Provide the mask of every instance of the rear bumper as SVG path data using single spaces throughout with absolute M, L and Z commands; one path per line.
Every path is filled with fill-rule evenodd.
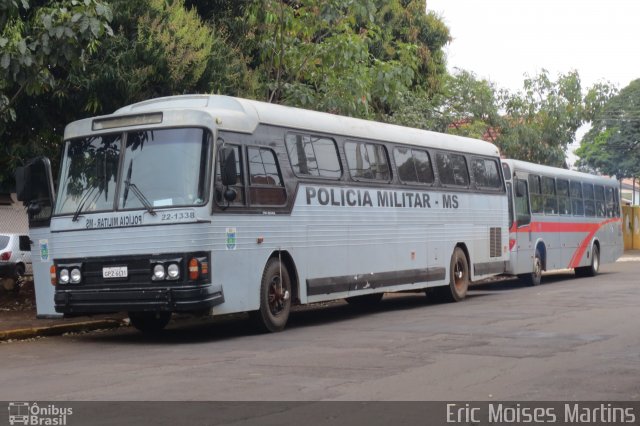
M 224 297 L 221 285 L 207 284 L 203 285 L 184 287 L 161 287 L 114 289 L 63 289 L 57 288 L 54 298 L 56 311 L 65 314 L 81 314 L 108 313 L 126 311 L 140 312 L 146 311 L 193 312 L 209 309 L 224 302 Z

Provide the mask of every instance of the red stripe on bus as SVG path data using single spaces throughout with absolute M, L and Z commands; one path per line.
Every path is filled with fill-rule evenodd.
M 589 246 L 591 240 L 598 230 L 609 223 L 621 222 L 621 218 L 612 218 L 599 223 L 575 223 L 553 222 L 533 222 L 526 226 L 518 228 L 513 224 L 510 232 L 514 233 L 537 232 L 549 233 L 578 232 L 588 232 L 587 236 L 582 240 L 578 248 L 572 257 L 568 267 L 573 268 L 577 267 L 582 257 Z

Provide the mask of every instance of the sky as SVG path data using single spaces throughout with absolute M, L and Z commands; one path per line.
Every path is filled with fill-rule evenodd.
M 427 11 L 433 11 L 441 17 L 449 29 L 453 40 L 446 48 L 448 69 L 460 68 L 474 72 L 477 76 L 493 82 L 497 87 L 517 91 L 522 89 L 525 73 L 533 77 L 545 68 L 554 80 L 558 74 L 576 70 L 580 76 L 583 90 L 598 82 L 609 82 L 621 89 L 640 76 L 640 0 L 427 0 Z M 584 125 L 577 132 L 575 142 L 568 147 L 567 160 L 570 165 L 576 161 L 573 152 L 579 145 L 579 141 L 589 127 Z
M 543 68 L 549 70 L 552 76 L 575 69 L 580 75 L 583 87 L 588 87 L 599 81 L 609 81 L 621 88 L 640 76 L 640 0 L 427 0 L 427 9 L 440 15 L 451 32 L 453 40 L 446 49 L 449 69 L 456 67 L 475 72 L 479 77 L 488 79 L 500 87 L 515 90 L 522 88 L 525 73 L 535 75 Z

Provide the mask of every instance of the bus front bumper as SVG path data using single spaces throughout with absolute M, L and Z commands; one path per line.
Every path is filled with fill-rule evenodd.
M 63 289 L 57 288 L 54 297 L 56 311 L 65 314 L 82 314 L 109 313 L 125 311 L 131 312 L 154 311 L 183 312 L 200 312 L 211 308 L 224 302 L 224 297 L 221 284 L 208 284 L 203 285 L 184 287 L 160 287 L 116 289 L 112 288 L 104 289 Z

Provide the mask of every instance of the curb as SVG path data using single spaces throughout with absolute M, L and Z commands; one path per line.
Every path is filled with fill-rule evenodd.
M 43 327 L 38 327 L 0 331 L 0 341 L 15 340 L 20 340 L 43 336 L 50 336 L 59 335 L 70 332 L 88 331 L 98 329 L 106 329 L 117 328 L 125 325 L 125 321 L 108 319 L 109 320 L 99 320 L 55 325 Z

